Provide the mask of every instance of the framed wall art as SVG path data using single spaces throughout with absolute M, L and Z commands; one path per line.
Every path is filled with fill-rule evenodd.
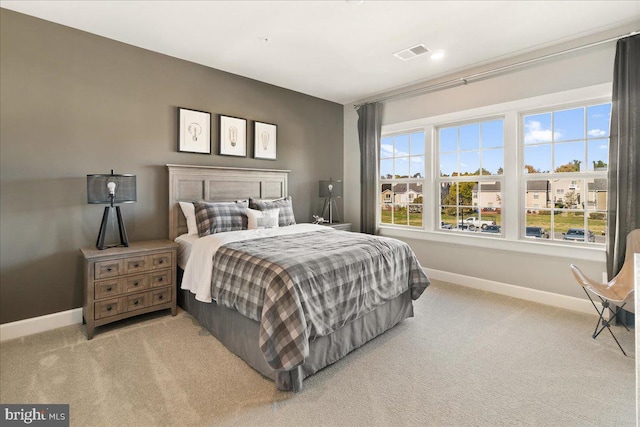
M 179 122 L 178 131 L 178 151 L 192 153 L 211 154 L 211 114 L 207 112 L 183 108 L 178 107 Z
M 220 115 L 219 138 L 219 154 L 223 155 L 243 157 L 247 157 L 247 121 L 244 119 L 228 116 Z
M 261 159 L 276 160 L 277 136 L 277 125 L 260 122 L 254 122 L 254 158 Z

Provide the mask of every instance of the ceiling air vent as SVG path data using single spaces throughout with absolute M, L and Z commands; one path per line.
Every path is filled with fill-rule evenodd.
M 410 59 L 424 54 L 430 51 L 422 44 L 421 44 L 402 50 L 393 54 L 393 55 L 402 60 L 405 61 Z

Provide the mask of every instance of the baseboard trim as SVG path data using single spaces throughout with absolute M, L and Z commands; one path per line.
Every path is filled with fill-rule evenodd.
M 503 283 L 434 269 L 424 268 L 428 277 L 468 287 L 556 307 L 594 315 L 593 308 L 588 300 Z M 82 323 L 82 308 L 70 310 L 8 323 L 0 324 L 0 342 L 63 327 Z
M 58 328 L 72 325 L 82 323 L 82 308 L 78 308 L 70 310 L 22 320 L 3 324 L 0 325 L 0 342 L 25 336 L 47 331 Z
M 425 273 L 431 278 L 467 287 L 495 293 L 520 299 L 588 314 L 596 316 L 595 311 L 589 300 L 514 285 L 444 271 L 427 268 L 424 268 Z

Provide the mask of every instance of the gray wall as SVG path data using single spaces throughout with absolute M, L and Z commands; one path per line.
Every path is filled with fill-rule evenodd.
M 467 85 L 422 95 L 384 102 L 383 125 L 398 123 L 543 95 L 612 82 L 615 52 L 615 43 L 608 43 L 547 60 L 528 67 Z M 574 256 L 568 247 L 565 256 L 556 257 L 427 241 L 417 238 L 405 239 L 413 248 L 423 266 L 438 270 L 582 298 L 584 295 L 570 273 L 568 265 L 573 262 L 581 266 L 585 272 L 596 280 L 600 280 L 602 272 L 606 271 L 604 250 L 601 254 L 601 261 L 587 261 Z M 345 194 L 359 194 L 359 155 L 357 127 L 357 115 L 353 108 L 354 102 L 344 106 Z M 605 39 L 634 31 L 633 25 L 629 25 L 587 38 L 529 53 L 520 57 L 446 76 L 427 84 L 441 82 L 497 67 Z M 360 206 L 358 197 L 346 197 L 345 210 L 356 226 L 359 221 Z M 386 230 L 384 235 L 393 235 L 393 231 Z
M 80 307 L 83 295 L 79 248 L 94 245 L 102 214 L 102 205 L 86 205 L 86 173 L 136 173 L 138 185 L 138 203 L 121 206 L 130 241 L 168 237 L 168 175 L 165 167 L 166 163 L 291 169 L 289 192 L 293 197 L 296 216 L 299 222 L 308 222 L 312 214 L 318 212 L 318 180 L 341 177 L 343 169 L 343 107 L 337 104 L 128 45 L 10 11 L 0 9 L 0 90 L 1 96 L 0 179 L 0 324 Z M 253 137 L 249 138 L 249 158 L 177 153 L 177 106 L 213 112 L 213 152 L 217 152 L 217 113 L 278 124 L 278 160 L 272 161 L 251 159 Z

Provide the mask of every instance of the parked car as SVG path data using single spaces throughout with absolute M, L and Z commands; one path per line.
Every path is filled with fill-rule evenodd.
M 565 233 L 563 233 L 563 240 L 570 241 L 585 241 L 585 229 L 571 228 Z M 587 233 L 587 238 L 588 242 L 595 242 L 595 235 L 590 229 Z
M 443 229 L 452 229 L 452 225 L 444 222 L 445 221 L 441 221 L 441 225 L 440 228 Z
M 501 226 L 497 225 L 487 225 L 486 227 L 481 230 L 481 232 L 488 233 L 497 233 L 497 234 L 501 233 Z
M 549 234 L 547 230 L 541 227 L 526 227 L 526 237 L 541 238 L 549 239 Z
M 468 226 L 469 226 L 469 228 L 473 230 L 478 227 L 483 228 L 481 229 L 486 229 L 487 226 L 491 225 L 495 225 L 495 221 L 481 220 L 479 218 L 475 217 L 468 217 L 460 221 L 460 225 L 464 224 Z

